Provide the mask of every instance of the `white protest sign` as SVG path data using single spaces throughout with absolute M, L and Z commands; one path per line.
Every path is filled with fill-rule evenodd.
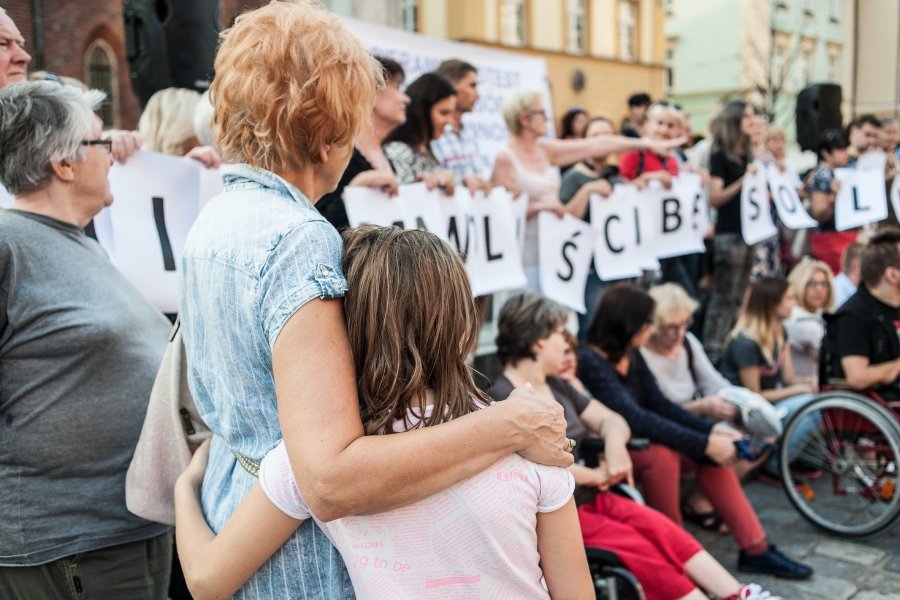
M 837 231 L 844 231 L 882 220 L 887 217 L 887 196 L 885 187 L 884 170 L 879 168 L 867 169 L 837 168 L 835 172 L 835 177 L 840 183 L 840 188 L 835 197 L 835 227 Z
M 766 168 L 766 175 L 778 216 L 781 222 L 790 229 L 803 229 L 816 227 L 817 223 L 807 212 L 803 205 L 796 188 L 795 176 L 789 170 L 781 171 L 773 163 Z
M 658 206 L 652 202 L 648 202 L 647 194 L 662 189 L 661 183 L 652 179 L 644 190 L 635 190 L 635 200 L 633 205 L 637 250 L 643 270 L 653 271 L 661 268 L 657 257 L 658 241 L 656 234 L 660 227 L 660 216 L 658 212 Z
M 12 206 L 14 199 L 12 195 L 0 184 L 0 208 L 8 208 Z
M 473 219 L 476 242 L 471 246 L 467 259 L 467 266 L 470 276 L 474 296 L 481 296 L 500 291 L 520 288 L 526 285 L 526 277 L 523 270 L 519 248 L 515 233 L 511 195 L 506 190 L 496 188 L 487 199 L 480 191 L 470 200 L 470 208 Z
M 699 176 L 684 178 L 679 177 L 674 179 L 671 189 L 655 186 L 643 192 L 641 202 L 653 206 L 658 217 L 655 222 L 656 227 L 654 231 L 648 233 L 650 238 L 654 238 L 657 258 L 666 258 L 699 252 L 702 246 L 702 234 L 698 234 L 698 229 L 706 223 L 706 218 L 700 217 L 701 210 L 695 208 L 695 203 L 700 192 L 700 181 Z
M 513 214 L 517 239 L 521 253 L 524 253 L 524 242 L 527 217 L 528 201 L 528 195 L 523 193 L 517 198 L 513 200 L 512 205 Z
M 200 197 L 199 201 L 201 210 L 213 197 L 224 191 L 223 173 L 223 169 L 219 168 L 210 169 L 204 168 L 200 168 Z
M 390 226 L 394 225 L 403 226 L 404 219 L 400 205 L 397 200 L 381 190 L 364 187 L 348 187 L 344 188 L 343 197 L 350 227 L 357 227 L 363 224 L 370 224 L 382 226 Z
M 409 229 L 423 229 L 435 234 L 443 240 L 448 242 L 447 233 L 447 219 L 441 207 L 440 196 L 444 194 L 440 189 L 434 189 L 429 191 L 424 183 L 401 186 L 399 190 L 397 200 L 404 218 L 404 228 Z
M 755 169 L 753 173 L 748 170 L 743 177 L 740 202 L 742 233 L 744 241 L 747 245 L 753 245 L 769 238 L 777 234 L 777 229 L 771 217 L 767 183 L 765 171 L 759 162 L 754 162 Z
M 606 281 L 640 276 L 642 271 L 638 246 L 636 242 L 635 201 L 636 190 L 633 186 L 616 185 L 608 198 L 595 194 L 590 197 L 591 223 L 596 232 L 594 248 L 594 265 L 600 279 Z
M 472 197 L 464 186 L 456 186 L 454 197 L 440 194 L 439 201 L 446 226 L 446 236 L 441 237 L 446 240 L 455 248 L 469 267 L 469 256 L 476 243 L 475 220 L 471 210 Z
M 434 38 L 350 18 L 342 18 L 342 23 L 367 45 L 374 55 L 388 57 L 400 63 L 405 71 L 407 85 L 424 73 L 433 71 L 445 60 L 450 57 L 470 62 L 477 68 L 479 98 L 472 111 L 463 116 L 463 125 L 476 141 L 482 177 L 488 178 L 497 152 L 510 135 L 503 120 L 501 108 L 504 97 L 516 90 L 529 89 L 542 91 L 548 116 L 553 114 L 545 59 L 476 45 Z M 549 119 L 549 137 L 553 137 L 553 119 Z
M 109 178 L 114 200 L 109 213 L 115 249 L 113 262 L 150 302 L 164 312 L 177 312 L 179 300 L 178 271 L 188 232 L 199 212 L 200 167 L 191 161 L 156 153 L 137 151 L 125 165 L 115 164 L 110 170 Z
M 884 173 L 886 169 L 887 159 L 887 154 L 880 150 L 875 149 L 867 152 L 859 156 L 855 164 L 855 168 L 858 170 L 875 170 Z
M 537 215 L 539 246 L 539 267 L 541 292 L 545 296 L 580 313 L 585 313 L 585 287 L 594 248 L 594 232 L 589 224 L 568 214 L 561 219 L 551 212 L 543 211 Z

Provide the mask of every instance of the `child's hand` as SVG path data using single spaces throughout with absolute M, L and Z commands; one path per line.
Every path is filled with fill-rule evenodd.
M 204 476 L 208 461 L 209 455 L 209 448 L 211 441 L 211 437 L 204 440 L 194 453 L 188 465 L 183 473 L 178 478 L 183 485 L 187 485 L 195 491 L 199 491 Z

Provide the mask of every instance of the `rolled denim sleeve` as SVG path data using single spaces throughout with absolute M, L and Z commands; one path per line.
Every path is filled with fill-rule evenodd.
M 341 268 L 342 243 L 339 235 L 333 227 L 323 220 L 306 222 L 291 230 L 279 239 L 271 250 L 259 279 L 260 291 L 260 313 L 270 348 L 274 348 L 274 343 L 288 319 L 310 300 L 342 298 L 348 287 Z

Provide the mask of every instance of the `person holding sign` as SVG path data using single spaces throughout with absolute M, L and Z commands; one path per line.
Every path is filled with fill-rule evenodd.
M 521 392 L 514 400 L 420 430 L 381 436 L 366 436 L 359 410 L 357 380 L 343 313 L 343 297 L 348 287 L 341 266 L 342 241 L 338 233 L 314 208 L 315 202 L 336 186 L 349 161 L 354 141 L 370 117 L 382 71 L 365 46 L 332 13 L 312 2 L 277 2 L 242 14 L 224 36 L 216 58 L 211 94 L 215 110 L 217 145 L 232 165 L 222 193 L 212 199 L 196 220 L 185 245 L 181 275 L 181 315 L 190 387 L 200 414 L 213 433 L 200 496 L 204 520 L 218 533 L 254 486 L 259 461 L 283 439 L 290 465 L 306 504 L 323 521 L 392 510 L 422 500 L 479 473 L 516 452 L 543 463 L 568 467 L 572 461 L 560 406 Z M 340 556 L 318 525 L 309 523 L 287 540 L 236 595 L 244 599 L 353 598 L 350 581 Z M 368 327 L 381 327 L 381 315 L 368 321 Z M 422 460 L 396 460 L 404 455 Z
M 573 498 L 574 478 L 565 469 L 538 465 L 516 455 L 507 456 L 475 476 L 408 507 L 323 522 L 298 485 L 283 441 L 262 459 L 258 482 L 217 537 L 205 522 L 197 496 L 203 480 L 203 455 L 197 456 L 176 485 L 176 519 L 180 554 L 191 590 L 204 598 L 230 597 L 295 531 L 301 542 L 310 534 L 311 526 L 299 529 L 305 520 L 313 520 L 336 545 L 349 569 L 357 599 L 421 599 L 424 590 L 440 588 L 439 596 L 489 597 L 493 589 L 520 598 L 581 598 L 594 597 Z M 491 401 L 476 385 L 465 358 L 477 346 L 479 326 L 466 270 L 456 250 L 429 232 L 365 226 L 344 232 L 346 248 L 343 263 L 349 285 L 345 300 L 349 339 L 356 366 L 366 434 L 373 437 L 395 437 L 398 432 L 429 429 L 483 410 Z M 395 293 L 398 279 L 408 285 L 404 294 Z M 282 575 L 288 579 L 301 575 L 290 570 Z M 428 461 L 429 452 L 422 452 L 416 460 Z
M 590 206 L 590 198 L 594 193 L 606 197 L 611 193 L 613 184 L 619 181 L 618 167 L 607 164 L 608 155 L 586 159 L 576 164 L 563 175 L 561 183 L 560 199 L 571 215 L 591 223 Z M 603 291 L 609 286 L 600 279 L 593 260 L 590 267 L 586 283 L 584 300 L 586 309 L 586 313 L 578 313 L 578 331 L 580 337 L 591 322 Z M 583 131 L 583 138 L 590 138 L 615 135 L 615 129 L 612 121 L 606 117 L 596 116 L 590 119 Z
M 662 153 L 684 141 L 680 139 L 664 142 L 640 138 L 630 138 L 622 136 L 603 136 L 572 140 L 551 139 L 546 137 L 548 120 L 543 93 L 533 90 L 518 90 L 504 98 L 502 112 L 511 138 L 501 147 L 495 159 L 491 181 L 495 186 L 501 186 L 527 194 L 528 203 L 523 252 L 523 265 L 528 281 L 528 289 L 539 291 L 537 212 L 550 211 L 561 217 L 566 212 L 582 217 L 575 212 L 577 205 L 564 206 L 560 200 L 560 175 L 556 167 L 631 149 L 648 148 Z
M 380 189 L 390 194 L 396 194 L 399 185 L 390 162 L 385 155 L 382 146 L 389 133 L 406 121 L 406 108 L 411 99 L 401 90 L 406 75 L 401 65 L 392 59 L 375 56 L 382 69 L 385 84 L 375 94 L 371 125 L 363 129 L 355 138 L 353 152 L 349 162 L 335 190 L 324 194 L 314 207 L 339 231 L 350 226 L 342 194 L 346 187 L 364 187 Z
M 673 178 L 679 175 L 679 162 L 674 154 L 658 154 L 643 150 L 627 152 L 621 155 L 619 165 L 622 178 L 633 182 L 641 190 L 650 180 L 658 180 L 667 189 L 672 188 Z M 653 103 L 647 112 L 646 132 L 649 139 L 668 140 L 678 137 L 682 129 L 681 111 L 668 101 L 658 101 Z M 693 297 L 697 296 L 695 276 L 690 271 L 685 257 L 676 256 L 660 259 L 662 281 L 676 283 L 684 289 Z
M 702 342 L 714 365 L 720 358 L 725 337 L 734 323 L 750 279 L 755 249 L 744 242 L 742 236 L 741 203 L 741 190 L 745 173 L 754 169 L 751 136 L 755 127 L 755 113 L 752 105 L 743 101 L 732 101 L 725 106 L 716 120 L 710 164 L 710 182 L 709 204 L 718 210 L 712 249 L 714 282 L 703 327 Z
M 498 356 L 504 364 L 503 374 L 496 378 L 487 393 L 495 400 L 504 401 L 516 386 L 529 382 L 537 394 L 556 401 L 564 407 L 567 423 L 567 435 L 576 440 L 576 457 L 583 454 L 577 450 L 584 439 L 595 435 L 605 441 L 604 456 L 596 469 L 575 463 L 570 469 L 576 484 L 575 496 L 585 546 L 600 548 L 614 553 L 641 583 L 650 599 L 666 598 L 696 600 L 708 598 L 698 587 L 714 594 L 719 598 L 742 600 L 772 598 L 753 584 L 742 585 L 686 531 L 656 510 L 608 490 L 620 482 L 631 484 L 632 465 L 626 445 L 630 437 L 629 427 L 622 417 L 579 389 L 579 381 L 564 378 L 561 373 L 571 361 L 570 341 L 565 328 L 568 313 L 564 307 L 535 293 L 520 293 L 509 298 L 500 311 L 496 341 Z
M 809 194 L 811 199 L 811 215 L 819 224 L 818 229 L 810 234 L 810 250 L 813 257 L 828 264 L 834 274 L 840 272 L 840 256 L 847 246 L 853 243 L 857 234 L 855 230 L 844 232 L 837 232 L 835 228 L 835 197 L 840 188 L 840 182 L 835 178 L 834 169 L 846 167 L 849 157 L 848 149 L 849 144 L 840 131 L 836 129 L 828 129 L 821 134 L 817 144 L 818 164 L 808 185 Z
M 452 195 L 454 187 L 454 177 L 452 172 L 442 168 L 431 148 L 430 143 L 440 138 L 445 128 L 453 123 L 455 116 L 457 91 L 449 81 L 434 73 L 426 73 L 410 84 L 405 91 L 410 100 L 406 110 L 406 120 L 387 136 L 383 149 L 400 183 L 406 184 L 421 180 L 426 182 L 430 188 L 441 187 L 448 195 Z
M 101 138 L 102 124 L 94 113 L 105 94 L 49 81 L 16 83 L 0 92 L 0 183 L 16 197 L 11 209 L 0 211 L 0 418 L 4 426 L 0 465 L 0 591 L 3 598 L 58 598 L 75 595 L 132 600 L 156 600 L 167 597 L 173 542 L 168 527 L 139 518 L 127 511 L 124 492 L 126 471 L 137 444 L 150 393 L 166 344 L 169 323 L 110 261 L 103 249 L 83 231 L 93 217 L 113 202 L 108 176 L 113 160 L 110 140 Z
M 650 449 L 632 453 L 635 475 L 642 485 L 646 502 L 680 525 L 682 521 L 680 501 L 680 476 L 683 468 L 696 471 L 698 484 L 728 527 L 741 549 L 737 569 L 787 578 L 804 579 L 812 575 L 812 569 L 793 561 L 768 542 L 766 534 L 731 465 L 737 457 L 737 442 L 743 436 L 733 428 L 693 414 L 668 399 L 663 393 L 638 349 L 647 343 L 652 331 L 655 304 L 651 296 L 636 286 L 619 284 L 605 292 L 578 358 L 578 375 L 594 398 L 603 398 L 604 404 L 624 417 L 634 435 L 648 438 L 651 443 Z

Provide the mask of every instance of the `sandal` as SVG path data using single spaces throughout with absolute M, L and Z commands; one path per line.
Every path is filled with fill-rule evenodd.
M 714 510 L 706 512 L 697 512 L 686 502 L 682 507 L 682 514 L 685 519 L 705 530 L 721 533 L 727 533 L 727 529 L 721 517 Z

